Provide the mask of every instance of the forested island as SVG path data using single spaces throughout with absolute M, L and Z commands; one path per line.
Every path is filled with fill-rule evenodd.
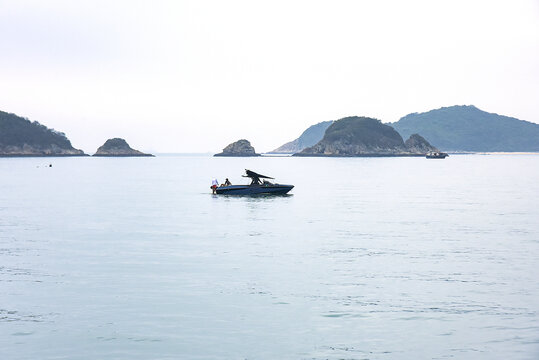
M 407 156 L 422 156 L 431 151 L 439 151 L 419 134 L 413 134 L 405 143 L 399 133 L 390 126 L 383 124 L 380 120 L 366 117 L 346 117 L 332 123 L 325 132 L 324 136 L 318 143 L 293 155 L 296 156 L 329 156 L 358 157 Z
M 50 129 L 36 121 L 32 121 L 14 114 L 0 111 L 0 156 L 8 157 L 27 156 L 86 156 L 82 150 L 75 149 L 64 133 Z

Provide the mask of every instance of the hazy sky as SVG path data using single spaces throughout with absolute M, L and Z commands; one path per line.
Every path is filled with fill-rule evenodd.
M 337 1 L 229 1 L 53 1 L 0 0 L 0 110 L 16 113 L 66 133 L 74 146 L 92 154 L 108 137 L 124 137 L 134 148 L 156 152 L 217 152 L 232 141 L 246 137 L 259 152 L 271 150 L 297 137 L 307 127 L 318 122 L 353 115 L 371 116 L 392 123 L 408 113 L 426 111 L 444 106 L 472 104 L 484 110 L 539 123 L 539 0 L 475 1 Z

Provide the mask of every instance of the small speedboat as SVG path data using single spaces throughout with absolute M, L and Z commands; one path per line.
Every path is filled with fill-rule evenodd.
M 246 174 L 242 177 L 247 177 L 251 179 L 251 183 L 248 185 L 235 185 L 221 186 L 216 188 L 216 193 L 226 195 L 257 195 L 261 194 L 282 195 L 286 194 L 295 186 L 291 185 L 288 185 L 273 183 L 268 180 L 273 178 L 268 176 L 262 175 L 246 169 Z
M 427 159 L 445 159 L 445 157 L 450 156 L 446 153 L 441 152 L 435 151 L 437 152 L 432 151 L 426 154 L 426 156 Z

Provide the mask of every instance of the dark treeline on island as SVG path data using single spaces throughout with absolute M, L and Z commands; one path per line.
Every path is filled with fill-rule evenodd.
M 324 136 L 318 143 L 299 152 L 294 154 L 294 156 L 363 156 L 367 157 L 388 156 L 423 156 L 429 152 L 438 150 L 430 144 L 424 138 L 417 134 L 413 134 L 405 143 L 399 133 L 390 126 L 384 124 L 379 120 L 366 117 L 347 117 L 332 123 L 325 132 Z
M 46 127 L 36 121 L 31 121 L 13 114 L 0 111 L 0 156 L 85 156 L 84 151 L 73 148 L 65 134 Z
M 29 157 L 52 156 L 89 156 L 81 150 L 74 148 L 69 140 L 64 133 L 48 128 L 36 121 L 32 121 L 14 114 L 0 111 L 0 156 L 7 157 Z M 131 148 L 124 139 L 114 138 L 106 141 L 104 145 L 99 148 L 94 156 L 124 157 L 131 156 L 153 156 Z

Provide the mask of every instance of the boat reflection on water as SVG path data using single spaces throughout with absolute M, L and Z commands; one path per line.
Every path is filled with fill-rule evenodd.
M 295 186 L 289 185 L 273 183 L 267 179 L 274 179 L 268 176 L 262 175 L 246 169 L 246 174 L 242 177 L 247 177 L 251 179 L 251 183 L 247 185 L 235 185 L 221 186 L 216 189 L 216 194 L 227 195 L 282 195 L 286 194 Z

